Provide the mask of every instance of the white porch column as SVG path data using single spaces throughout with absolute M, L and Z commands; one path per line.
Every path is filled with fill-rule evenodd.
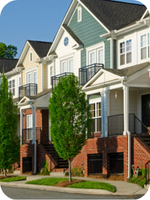
M 20 139 L 21 137 L 20 141 L 20 145 L 24 144 L 23 143 L 22 133 L 23 131 L 23 109 L 20 108 Z
M 123 92 L 124 98 L 123 96 L 124 101 L 123 106 L 124 104 L 124 110 L 123 108 L 124 112 L 124 130 L 123 134 L 126 135 L 127 135 L 127 131 L 129 131 L 129 88 L 126 86 L 123 87 Z

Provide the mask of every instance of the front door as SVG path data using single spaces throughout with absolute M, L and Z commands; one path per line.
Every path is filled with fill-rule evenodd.
M 148 127 L 150 127 L 150 94 L 146 95 L 143 95 L 142 98 L 142 121 L 144 124 L 145 125 Z

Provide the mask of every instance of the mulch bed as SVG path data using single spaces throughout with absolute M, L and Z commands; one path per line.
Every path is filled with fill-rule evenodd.
M 70 180 L 65 180 L 67 181 L 63 181 L 55 185 L 57 187 L 66 187 L 75 183 L 84 182 L 86 181 L 82 180 L 72 180 L 71 184 L 69 181 Z
M 0 179 L 10 178 L 15 177 L 17 177 L 13 175 L 9 175 L 7 176 L 0 176 Z
M 124 181 L 124 175 L 110 175 L 107 179 L 102 177 L 104 176 L 102 175 L 90 175 L 87 177 L 98 179 L 108 180 L 119 181 Z

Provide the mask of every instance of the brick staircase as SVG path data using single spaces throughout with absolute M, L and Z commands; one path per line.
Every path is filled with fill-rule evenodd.
M 59 169 L 66 168 L 67 170 L 68 166 L 68 161 L 66 160 L 64 160 L 60 157 L 59 156 L 56 150 L 55 149 L 53 144 L 52 143 L 50 144 L 43 144 L 44 147 L 47 151 L 52 157 L 58 165 L 57 164 L 56 169 Z

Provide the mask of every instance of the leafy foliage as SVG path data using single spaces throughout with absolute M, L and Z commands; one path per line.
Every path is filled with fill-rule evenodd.
M 49 166 L 47 161 L 43 163 L 43 167 L 40 173 L 42 175 L 49 175 L 50 173 L 50 166 Z
M 51 117 L 51 134 L 54 146 L 60 157 L 66 160 L 70 161 L 71 158 L 76 156 L 80 152 L 82 148 L 86 143 L 86 139 L 90 133 L 90 129 L 92 121 L 91 117 L 90 108 L 88 102 L 85 98 L 85 94 L 79 85 L 78 79 L 72 74 L 66 77 L 62 77 L 59 81 L 57 86 L 53 89 L 52 94 L 52 98 L 50 98 L 50 102 L 49 109 Z
M 0 168 L 5 170 L 6 172 L 6 169 L 10 168 L 10 165 L 18 161 L 20 156 L 19 157 L 20 149 L 20 140 L 17 135 L 17 106 L 16 106 L 13 104 L 12 95 L 9 91 L 8 93 L 8 82 L 6 78 L 5 79 L 4 71 L 3 73 L 2 82 L 0 86 L 0 153 L 1 157 L 0 162 Z
M 13 59 L 17 54 L 17 47 L 13 45 L 8 45 L 8 46 L 5 44 L 1 42 L 0 45 L 0 58 L 9 58 Z

